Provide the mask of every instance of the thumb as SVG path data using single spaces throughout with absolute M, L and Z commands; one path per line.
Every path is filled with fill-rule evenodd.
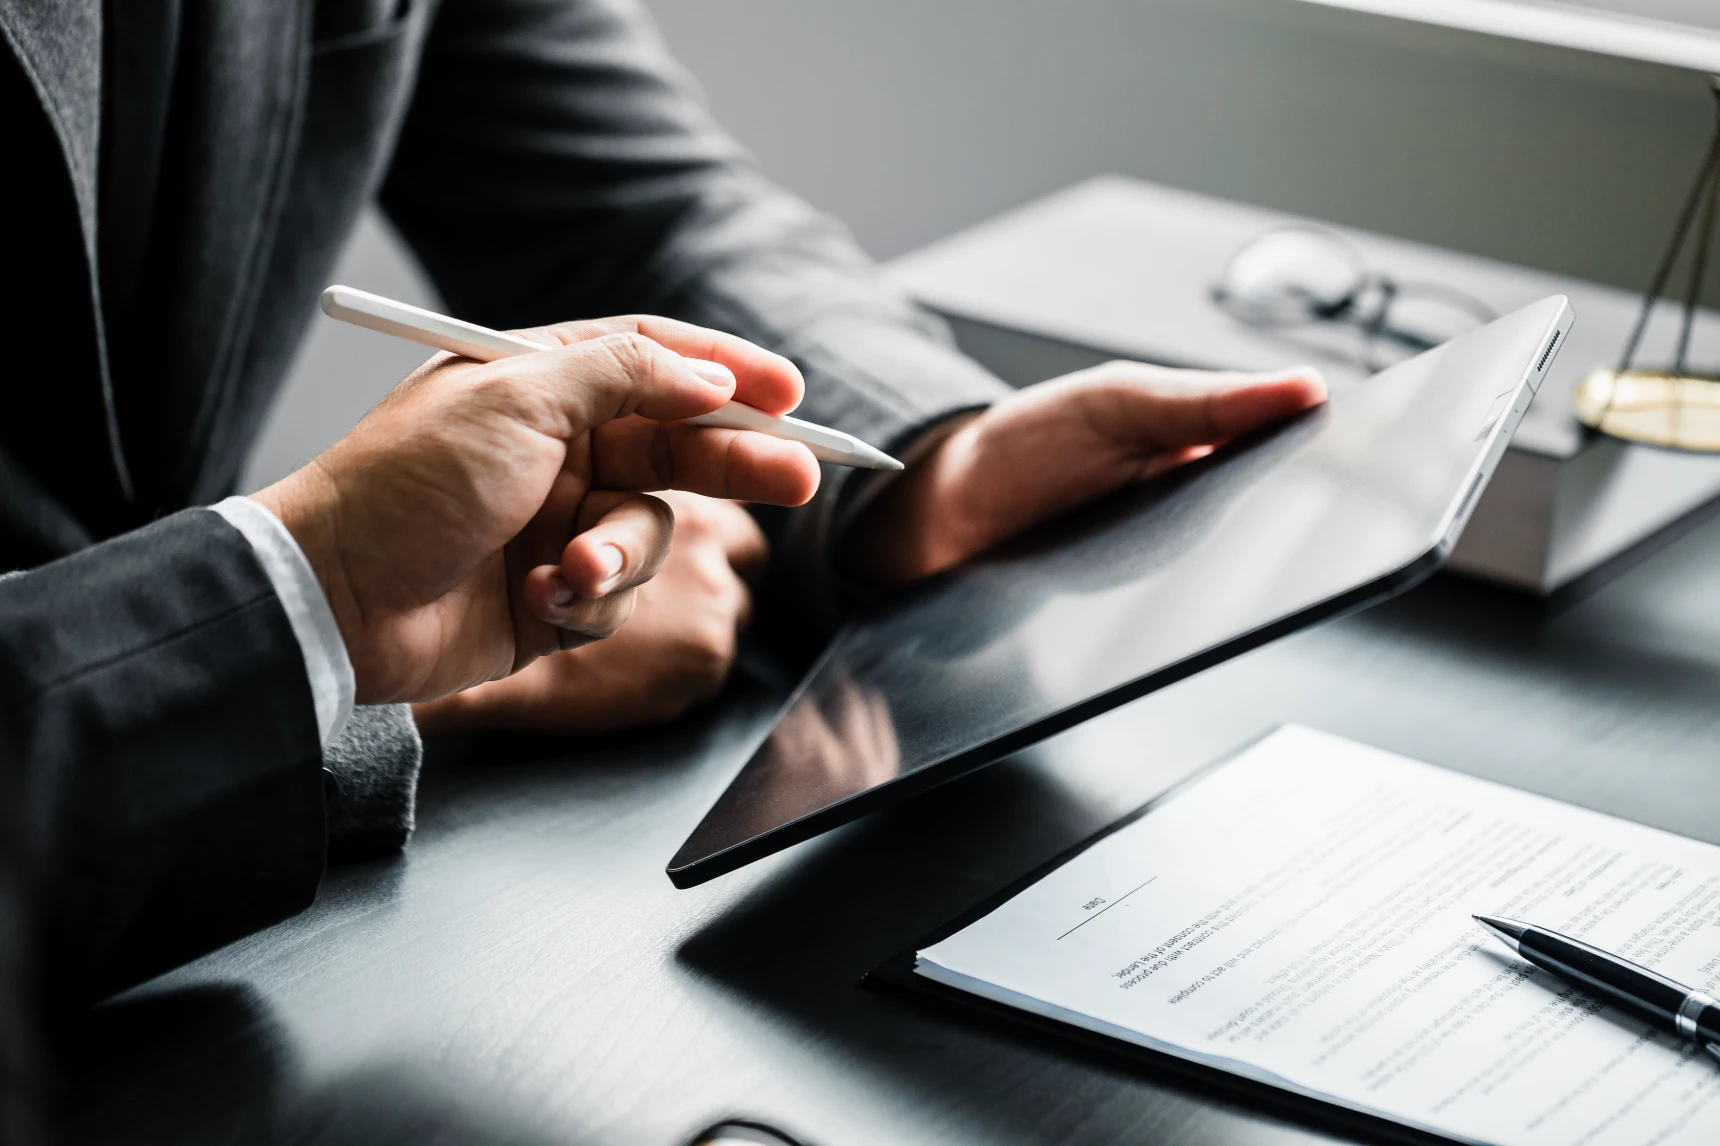
M 1272 373 L 1252 374 L 1186 371 L 1129 362 L 1114 362 L 1059 380 L 1057 387 L 1071 390 L 1064 398 L 1084 406 L 1093 426 L 1123 455 L 1136 457 L 1217 444 L 1324 402 L 1328 394 L 1319 371 L 1305 366 Z

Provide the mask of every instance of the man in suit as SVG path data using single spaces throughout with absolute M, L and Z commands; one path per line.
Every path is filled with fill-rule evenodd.
M 529 326 L 592 313 L 654 312 L 732 333 L 791 358 L 805 378 L 804 417 L 848 430 L 911 462 L 894 484 L 832 471 L 810 506 L 758 515 L 776 550 L 764 595 L 828 622 L 846 585 L 897 585 L 948 567 L 1029 525 L 1201 452 L 1226 437 L 1321 399 L 1319 381 L 1305 374 L 1214 381 L 1120 363 L 1016 394 L 955 350 L 938 324 L 888 287 L 839 226 L 767 182 L 709 116 L 630 0 L 0 0 L 0 122 L 7 123 L 16 250 L 8 295 L 10 415 L 0 419 L 0 569 L 28 569 L 137 528 L 177 529 L 175 512 L 226 497 L 361 206 L 376 197 L 457 314 L 496 326 Z M 725 668 L 748 598 L 737 573 L 763 551 L 752 525 L 723 503 L 680 502 L 683 524 L 664 573 L 676 593 L 642 592 L 638 618 L 617 640 L 549 655 L 515 675 L 409 711 L 398 703 L 361 708 L 321 753 L 338 784 L 331 815 L 366 825 L 334 840 L 353 854 L 399 847 L 410 827 L 419 727 L 507 723 L 554 727 L 593 706 L 657 718 L 708 692 Z M 294 888 L 214 930 L 186 929 L 173 954 L 180 957 L 302 902 L 316 840 L 274 820 L 266 830 L 296 835 L 303 852 L 232 877 Z M 234 692 L 274 690 L 279 681 L 234 652 L 222 689 L 234 718 L 279 731 L 291 714 Z M 144 575 L 151 555 L 72 559 L 79 593 L 132 600 L 103 563 Z M 273 748 L 233 767 L 274 784 Z M 179 861 L 221 840 L 178 835 Z M 199 580 L 200 590 L 231 600 L 251 590 Z M 282 809 L 318 796 L 302 785 L 279 793 Z M 392 690 L 371 700 L 429 700 L 433 694 Z M 674 700 L 626 708 L 613 698 Z

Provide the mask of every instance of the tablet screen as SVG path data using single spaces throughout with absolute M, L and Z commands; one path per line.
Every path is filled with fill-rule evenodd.
M 1561 297 L 1542 301 L 1339 392 L 1324 406 L 1050 524 L 890 601 L 841 632 L 780 714 L 773 729 L 668 867 L 675 884 L 687 887 L 982 765 L 1275 637 L 1407 588 L 1442 563 L 1570 323 L 1570 310 Z

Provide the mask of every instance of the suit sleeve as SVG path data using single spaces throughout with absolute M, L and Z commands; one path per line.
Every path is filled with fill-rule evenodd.
M 36 900 L 42 915 L 43 957 L 55 996 L 99 994 L 138 981 L 287 917 L 309 905 L 322 875 L 326 844 L 325 781 L 316 717 L 302 657 L 289 621 L 248 542 L 217 514 L 192 509 L 0 583 L 0 748 L 21 768 L 42 855 Z
M 445 0 L 426 44 L 415 94 L 383 192 L 382 203 L 457 314 L 496 326 L 520 326 L 630 311 L 662 313 L 736 333 L 795 359 L 807 376 L 807 399 L 796 415 L 847 430 L 887 450 L 901 451 L 930 425 L 996 400 L 1008 387 L 953 348 L 944 326 L 889 285 L 840 225 L 761 177 L 744 151 L 709 117 L 691 80 L 669 56 L 635 0 Z M 852 472 L 827 469 L 818 505 L 794 518 L 789 556 L 807 566 L 788 583 L 817 582 Z

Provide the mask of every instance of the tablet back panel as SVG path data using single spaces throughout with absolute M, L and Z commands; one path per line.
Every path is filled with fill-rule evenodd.
M 1102 712 L 1295 629 L 1405 589 L 1442 564 L 1571 323 L 1567 301 L 1553 296 L 1335 394 L 1327 405 L 1053 523 L 910 592 L 844 629 L 790 701 L 764 742 L 672 860 L 667 873 L 679 887 L 695 884 L 997 759 Z

